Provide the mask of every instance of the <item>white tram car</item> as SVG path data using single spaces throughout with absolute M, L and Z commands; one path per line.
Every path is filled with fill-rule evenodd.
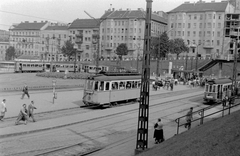
M 86 80 L 84 91 L 83 99 L 83 103 L 86 105 L 93 105 L 97 106 L 108 105 L 110 106 L 115 105 L 120 102 L 132 100 L 138 100 L 140 96 L 141 80 L 141 76 L 138 74 L 127 74 L 129 75 L 119 73 L 114 75 L 112 74 L 95 76 L 90 78 Z
M 204 96 L 204 98 L 203 98 L 205 102 L 221 102 L 225 96 L 226 96 L 230 97 L 232 94 L 232 81 L 233 80 L 224 78 L 225 79 L 220 79 L 212 80 L 208 81 L 205 85 Z M 236 80 L 237 84 L 237 95 L 239 95 L 240 89 L 240 78 L 239 76 Z

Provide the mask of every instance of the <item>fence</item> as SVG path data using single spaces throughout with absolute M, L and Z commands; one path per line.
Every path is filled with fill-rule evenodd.
M 217 106 L 218 105 L 220 104 L 210 106 L 199 110 L 192 113 L 193 114 L 198 114 L 200 117 L 191 121 L 192 123 L 195 122 L 200 121 L 200 125 L 202 125 L 204 121 L 205 118 L 221 112 L 222 112 L 222 118 L 224 115 L 224 111 L 227 110 L 228 110 L 228 116 L 231 112 L 231 108 L 233 108 L 239 105 L 240 105 L 240 103 L 236 104 L 231 104 L 231 103 L 230 101 L 228 106 L 222 106 L 222 109 L 218 111 L 216 111 L 207 115 L 204 115 L 206 111 Z M 183 116 L 182 116 L 176 119 L 175 121 L 177 124 L 177 134 L 179 134 L 179 129 L 181 126 L 185 126 L 186 122 L 182 123 L 180 123 L 182 118 L 184 118 L 185 121 L 186 115 Z

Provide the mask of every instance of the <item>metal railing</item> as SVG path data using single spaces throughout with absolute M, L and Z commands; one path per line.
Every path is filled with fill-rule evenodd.
M 193 114 L 198 114 L 200 117 L 193 120 L 190 122 L 192 123 L 200 120 L 200 125 L 202 125 L 204 121 L 205 118 L 221 112 L 222 112 L 222 118 L 225 114 L 224 113 L 225 110 L 228 110 L 228 116 L 231 112 L 231 108 L 235 107 L 239 105 L 240 105 L 240 103 L 236 104 L 231 104 L 231 103 L 230 101 L 228 106 L 224 106 L 222 105 L 222 109 L 218 111 L 216 111 L 207 115 L 204 115 L 206 111 L 217 106 L 221 105 L 222 103 L 220 104 L 213 105 L 199 110 L 192 113 Z M 176 119 L 175 120 L 176 124 L 177 122 L 177 133 L 175 134 L 179 134 L 179 129 L 181 126 L 185 126 L 185 125 L 187 122 L 186 123 L 185 119 L 187 115 L 185 115 L 180 117 Z M 183 117 L 184 118 L 184 122 L 182 123 L 180 123 L 180 121 Z

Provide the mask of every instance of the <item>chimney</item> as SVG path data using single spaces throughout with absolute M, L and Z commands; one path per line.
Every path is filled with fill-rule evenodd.
M 37 21 L 34 21 L 34 23 L 37 23 Z
M 115 8 L 112 8 L 112 11 L 115 11 Z

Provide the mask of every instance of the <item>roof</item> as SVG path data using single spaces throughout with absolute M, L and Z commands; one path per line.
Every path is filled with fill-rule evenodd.
M 197 3 L 184 3 L 179 6 L 176 8 L 168 12 L 168 13 L 183 12 L 203 12 L 210 11 L 221 12 L 225 12 L 226 8 L 228 4 L 228 2 L 224 2 L 226 1 L 222 2 L 216 2 L 204 3 L 206 2 L 199 3 L 201 2 Z
M 138 9 L 140 10 L 116 10 L 104 12 L 106 13 L 100 18 L 103 19 L 132 19 L 136 18 L 139 19 L 145 19 L 146 13 L 144 10 Z M 164 23 L 168 24 L 167 23 L 167 19 L 164 18 L 160 16 L 153 13 L 152 14 L 152 20 L 153 20 Z
M 26 55 L 22 55 L 17 58 L 18 59 L 22 59 L 25 60 L 23 59 L 30 60 L 40 60 L 40 57 L 38 56 Z
M 68 26 L 49 26 L 44 30 L 68 30 Z
M 69 27 L 69 29 L 82 28 L 98 28 L 98 25 L 99 19 L 76 19 L 76 21 L 75 19 Z
M 141 80 L 141 76 L 139 75 L 135 76 L 129 75 L 131 76 L 108 76 L 102 75 L 104 76 L 100 76 L 94 77 L 94 80 L 101 81 L 109 81 L 120 80 L 118 81 L 123 80 Z
M 15 25 L 11 26 L 13 27 L 9 29 L 12 30 L 40 30 L 44 25 L 48 23 L 47 21 L 43 22 L 32 22 L 34 23 L 24 22 L 23 24 L 23 22 L 19 24 Z

